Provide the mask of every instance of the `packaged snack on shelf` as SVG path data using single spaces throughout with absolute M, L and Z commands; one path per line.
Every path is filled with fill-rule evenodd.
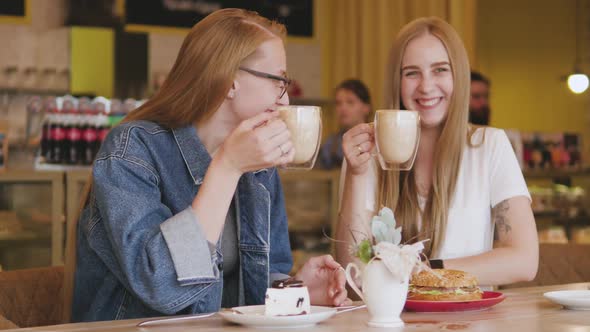
M 538 213 L 554 211 L 554 208 L 552 203 L 553 199 L 553 191 L 551 188 L 547 188 L 535 186 L 531 186 L 528 188 L 532 199 L 531 206 L 533 212 Z
M 551 133 L 529 132 L 522 132 L 520 136 L 522 141 L 523 150 L 522 153 L 522 158 L 524 169 L 547 169 L 570 170 L 580 169 L 582 166 L 582 156 L 581 135 L 577 133 Z
M 560 244 L 558 243 L 564 244 L 568 243 L 568 240 L 566 234 L 565 228 L 561 226 L 551 226 L 550 228 L 544 229 L 538 231 L 538 237 L 540 243 L 555 243 Z

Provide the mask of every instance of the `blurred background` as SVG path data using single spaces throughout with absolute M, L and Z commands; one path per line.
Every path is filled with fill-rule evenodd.
M 541 241 L 548 243 L 590 244 L 590 219 L 587 193 L 590 187 L 590 95 L 587 76 L 568 77 L 573 74 L 590 74 L 590 0 L 276 0 L 272 1 L 256 0 L 1 0 L 0 8 L 0 165 L 0 266 L 6 270 L 62 264 L 66 225 L 75 218 L 81 190 L 90 172 L 90 166 L 101 139 L 112 126 L 154 93 L 166 78 L 188 29 L 211 11 L 226 7 L 248 8 L 285 23 L 290 33 L 286 45 L 289 76 L 295 80 L 289 91 L 292 104 L 311 104 L 323 107 L 323 135 L 325 142 L 351 124 L 343 122 L 335 88 L 345 79 L 360 79 L 371 93 L 371 110 L 382 107 L 384 70 L 392 41 L 401 27 L 419 16 L 438 16 L 448 21 L 457 29 L 467 48 L 472 69 L 483 75 L 484 91 L 472 90 L 472 97 L 483 99 L 486 124 L 507 130 L 530 187 Z M 296 266 L 308 256 L 331 251 L 331 241 L 327 238 L 337 217 L 339 162 L 325 163 L 318 161 L 316 169 L 306 172 L 286 172 L 282 173 Z

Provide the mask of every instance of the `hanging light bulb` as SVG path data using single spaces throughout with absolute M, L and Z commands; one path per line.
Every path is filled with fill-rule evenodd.
M 588 89 L 589 85 L 589 79 L 587 75 L 577 72 L 579 73 L 572 74 L 568 76 L 567 82 L 569 89 L 573 92 L 577 94 L 580 94 L 584 92 Z
M 580 0 L 576 0 L 575 23 L 575 57 L 574 70 L 572 74 L 567 77 L 567 84 L 569 88 L 572 92 L 576 94 L 580 94 L 584 92 L 588 89 L 589 85 L 589 79 L 587 75 L 580 70 L 581 59 L 579 55 L 579 33 L 580 27 L 579 20 L 579 16 L 581 12 L 580 4 Z

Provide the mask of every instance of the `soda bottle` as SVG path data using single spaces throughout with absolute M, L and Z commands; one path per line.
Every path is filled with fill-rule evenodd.
M 50 128 L 51 133 L 50 134 L 53 142 L 52 157 L 50 162 L 56 164 L 61 164 L 63 161 L 63 142 L 65 138 L 64 123 L 64 116 L 62 110 L 63 99 L 60 97 L 56 99 L 56 107 L 53 113 L 53 119 L 52 124 Z
M 69 143 L 69 154 L 68 163 L 73 165 L 77 164 L 82 163 L 83 158 L 82 153 L 80 146 L 82 141 L 82 124 L 81 122 L 82 118 L 77 101 L 78 100 L 74 100 L 73 106 L 69 115 L 70 119 L 70 125 L 68 133 Z
M 62 124 L 64 132 L 64 137 L 61 142 L 61 154 L 62 152 L 61 163 L 64 164 L 70 164 L 71 155 L 70 155 L 72 143 L 70 134 L 72 130 L 73 124 L 73 120 L 72 115 L 74 107 L 74 102 L 71 96 L 63 96 L 62 111 L 62 115 L 63 119 Z
M 79 119 L 80 139 L 76 147 L 77 159 L 80 164 L 87 165 L 86 156 L 86 143 L 85 134 L 87 129 L 91 114 L 90 102 L 89 98 L 85 97 L 81 97 L 78 101 L 78 113 Z
M 93 163 L 97 149 L 96 147 L 98 138 L 97 128 L 96 127 L 96 112 L 93 106 L 89 104 L 86 115 L 86 119 L 85 130 L 83 131 L 84 149 L 84 165 L 90 165 Z

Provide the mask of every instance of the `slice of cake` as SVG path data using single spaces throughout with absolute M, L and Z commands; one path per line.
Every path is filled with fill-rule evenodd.
M 274 281 L 272 287 L 267 289 L 265 300 L 265 315 L 270 316 L 286 316 L 307 314 L 311 312 L 310 307 L 310 299 L 308 289 L 304 286 L 302 281 L 292 278 Z

